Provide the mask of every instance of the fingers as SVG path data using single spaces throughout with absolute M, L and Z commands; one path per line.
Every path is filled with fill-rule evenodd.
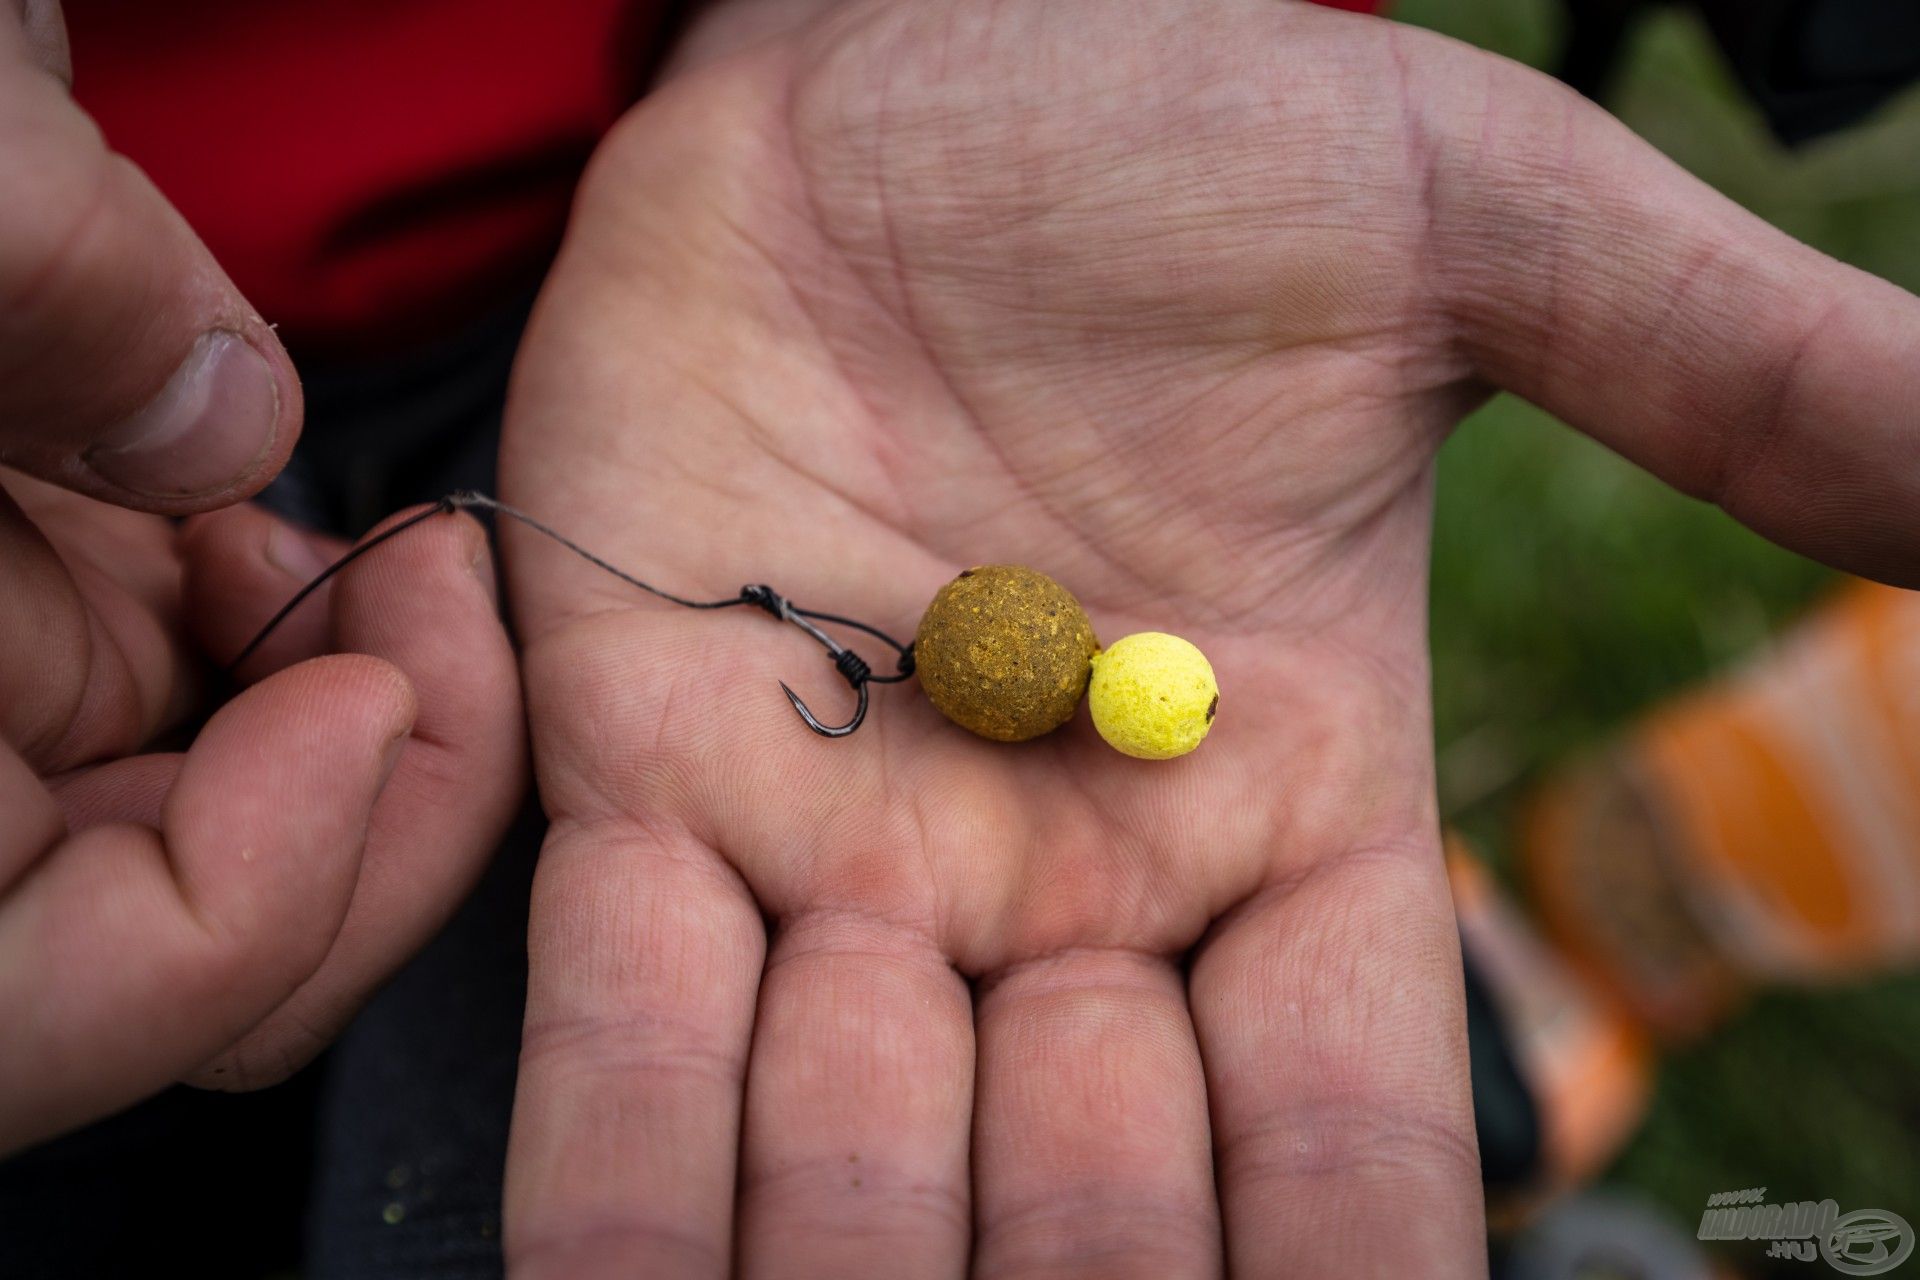
M 178 776 L 182 757 L 179 753 L 153 753 L 126 757 L 70 773 L 51 783 L 51 791 L 67 829 L 76 831 L 108 823 L 130 823 L 157 828 L 161 827 L 166 799 Z
M 123 1105 L 161 1087 L 230 1040 L 294 989 L 320 962 L 347 907 L 368 817 L 413 719 L 413 693 L 395 668 L 369 658 L 342 656 L 305 663 L 250 690 L 214 716 L 182 761 L 159 830 L 127 825 L 95 827 L 70 836 L 38 859 L 0 906 L 0 1023 L 8 1027 L 8 1051 L 0 1056 L 0 1150 L 24 1145 Z
M 179 582 L 170 533 L 164 521 L 111 508 L 9 475 L 0 493 L 0 669 L 0 737 L 44 775 L 135 750 L 184 709 L 194 686 L 191 664 L 171 632 Z M 48 525 L 44 534 L 8 494 L 19 489 Z
M 968 988 L 928 939 L 873 919 L 825 912 L 801 917 L 785 926 L 768 964 L 753 1041 L 742 1158 L 738 1273 L 746 1277 L 818 1278 L 914 1276 L 934 1280 L 965 1275 L 971 1231 L 968 1155 L 974 1049 Z
M 1438 289 L 1480 374 L 1545 407 L 1690 494 L 1716 503 L 1765 536 L 1836 566 L 1907 585 L 1920 584 L 1920 299 L 1819 254 L 1740 209 L 1673 165 L 1590 102 L 1529 71 L 1460 49 L 1421 64 L 1413 93 L 1440 105 L 1429 112 L 1434 239 L 1429 251 Z
M 30 60 L 70 87 L 72 79 L 69 42 L 59 0 L 15 0 L 27 53 Z
M 1425 847 L 1348 855 L 1319 865 L 1293 884 L 1276 884 L 1224 919 L 1198 955 L 1190 980 L 1190 1000 L 1206 1072 L 1230 1275 L 1473 1275 L 1485 1272 L 1479 1169 L 1470 1102 L 1457 942 L 1439 850 Z
M 223 666 L 243 651 L 278 610 L 350 548 L 346 542 L 301 529 L 254 504 L 242 504 L 190 519 L 182 526 L 180 547 L 185 569 L 183 589 L 186 616 L 198 644 L 213 661 Z M 332 596 L 337 580 L 329 579 L 278 625 L 233 674 L 245 684 L 292 664 L 327 651 L 330 645 Z M 418 529 L 396 540 L 421 536 Z
M 0 893 L 4 893 L 64 834 L 66 826 L 62 811 L 32 768 L 18 753 L 0 743 L 0 813 L 6 813 L 12 832 L 0 840 Z
M 493 595 L 491 561 L 483 528 L 465 514 L 431 518 L 367 552 L 338 577 L 330 599 L 333 648 L 383 658 L 408 677 L 417 699 L 413 729 L 373 814 L 350 908 L 322 964 L 283 1004 L 190 1077 L 195 1084 L 247 1089 L 282 1080 L 325 1046 L 378 985 L 430 938 L 465 897 L 486 864 L 524 795 L 525 749 L 516 665 Z M 196 589 L 195 597 L 257 585 L 261 590 L 229 612 L 205 615 L 209 627 L 251 634 L 287 595 L 285 571 L 271 565 L 276 539 L 320 553 L 309 538 L 281 522 L 254 520 L 238 510 L 207 517 L 227 529 L 203 528 L 194 545 L 212 564 L 190 558 L 191 578 L 231 570 L 223 585 Z M 402 512 L 368 535 L 408 517 Z
M 274 334 L 233 287 L 183 220 L 135 167 L 112 152 L 48 66 L 59 67 L 59 51 L 45 20 L 23 28 L 18 6 L 0 6 L 0 189 L 8 193 L 8 216 L 0 226 L 0 461 L 97 498 L 150 511 L 179 513 L 222 505 L 261 487 L 281 467 L 298 434 L 301 411 L 297 376 Z
M 556 825 L 543 849 L 530 906 L 528 1007 L 506 1175 L 504 1247 L 515 1280 L 591 1280 L 602 1276 L 723 1277 L 730 1274 L 736 1161 L 747 1054 L 765 948 L 765 928 L 749 891 L 718 854 L 683 831 L 614 818 L 593 826 Z
M 979 1006 L 980 1071 L 974 1136 L 978 1234 L 973 1272 L 980 1277 L 1202 1277 L 1220 1275 L 1222 1251 L 1202 1064 L 1180 977 L 1167 962 L 1124 952 L 1070 952 L 1019 966 L 986 989 Z

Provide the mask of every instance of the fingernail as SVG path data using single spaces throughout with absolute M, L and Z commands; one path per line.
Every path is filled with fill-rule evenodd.
M 307 540 L 288 527 L 276 524 L 270 528 L 265 548 L 266 559 L 292 579 L 303 583 L 317 577 L 327 566 L 327 561 Z
M 493 576 L 493 569 L 488 536 L 484 528 L 478 527 L 476 522 L 472 539 L 472 552 L 469 563 L 469 569 L 484 581 L 491 583 Z
M 187 497 L 218 491 L 244 476 L 253 464 L 271 449 L 276 434 L 279 395 L 274 373 L 264 357 L 239 334 L 217 330 L 204 334 L 155 399 L 96 443 L 84 457 L 93 470 L 111 482 L 148 496 Z
M 411 722 L 384 746 L 381 767 L 382 787 L 391 776 L 398 764 L 411 735 Z

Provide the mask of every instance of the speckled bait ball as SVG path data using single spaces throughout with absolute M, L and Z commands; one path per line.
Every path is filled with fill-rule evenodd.
M 988 739 L 1011 742 L 1026 740 L 1053 730 L 1071 718 L 1087 686 L 1092 658 L 1098 647 L 1090 621 L 1075 597 L 1046 575 L 1022 566 L 996 565 L 967 569 L 938 592 L 921 619 L 913 647 L 920 683 L 935 707 L 956 723 Z
M 1121 752 L 1141 759 L 1170 759 L 1194 750 L 1207 735 L 1218 707 L 1218 686 L 1210 665 L 1199 649 L 1186 640 L 1165 633 L 1143 632 L 1125 637 L 1095 656 L 1088 699 L 1094 723 L 1104 740 Z

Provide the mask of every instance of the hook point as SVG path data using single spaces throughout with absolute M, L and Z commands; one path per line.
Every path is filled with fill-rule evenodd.
M 868 687 L 864 682 L 857 686 L 858 700 L 854 714 L 848 722 L 839 726 L 830 726 L 819 720 L 800 697 L 782 680 L 780 688 L 796 711 L 810 729 L 824 737 L 835 738 L 849 735 L 859 728 L 868 710 L 869 698 Z

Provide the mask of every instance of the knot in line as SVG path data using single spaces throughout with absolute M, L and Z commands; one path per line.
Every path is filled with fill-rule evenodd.
M 858 689 L 871 677 L 871 668 L 857 653 L 850 649 L 844 649 L 834 657 L 834 665 L 852 688 Z
M 739 600 L 760 608 L 777 619 L 784 621 L 790 618 L 790 607 L 788 601 L 767 584 L 750 584 L 742 587 L 739 593 Z

